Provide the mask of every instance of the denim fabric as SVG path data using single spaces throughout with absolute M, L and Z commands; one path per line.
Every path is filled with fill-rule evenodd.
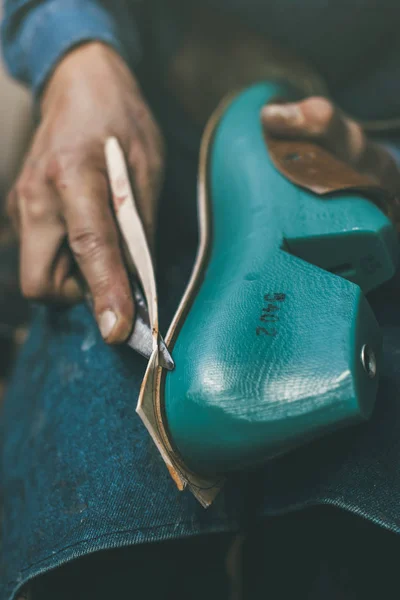
M 129 349 L 109 349 L 101 339 L 92 317 L 83 305 L 67 311 L 38 309 L 28 340 L 20 356 L 5 403 L 2 416 L 1 480 L 3 501 L 2 518 L 2 541 L 0 553 L 0 599 L 6 600 L 18 586 L 30 577 L 79 556 L 101 549 L 188 536 L 208 532 L 236 530 L 238 508 L 223 494 L 211 509 L 205 512 L 189 493 L 178 493 L 148 433 L 134 411 L 146 361 Z
M 327 506 L 323 506 L 266 520 L 263 525 L 249 531 L 244 544 L 243 576 L 244 584 L 243 598 L 251 600 L 264 600 L 268 598 L 281 600 L 398 600 L 398 568 L 400 545 L 400 537 L 351 514 Z
M 32 599 L 47 600 L 112 600 L 122 598 L 130 598 L 144 600 L 222 600 L 230 598 L 228 577 L 225 569 L 226 553 L 232 538 L 231 534 L 214 534 L 210 536 L 199 536 L 174 541 L 170 540 L 155 544 L 147 544 L 97 553 L 67 564 L 53 572 L 37 578 L 32 583 Z M 156 576 L 150 575 L 153 565 L 156 565 Z

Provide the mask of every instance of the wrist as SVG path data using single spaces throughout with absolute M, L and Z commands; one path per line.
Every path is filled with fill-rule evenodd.
M 122 56 L 111 46 L 101 41 L 88 41 L 71 48 L 61 59 L 55 67 L 42 92 L 40 103 L 42 112 L 45 111 L 49 96 L 54 88 L 59 86 L 63 89 L 69 89 L 77 80 L 81 80 L 82 76 L 87 78 L 91 75 L 95 75 L 98 64 L 113 64 L 115 68 L 119 65 L 127 69 L 128 68 Z M 131 77 L 135 80 L 134 75 L 130 73 Z

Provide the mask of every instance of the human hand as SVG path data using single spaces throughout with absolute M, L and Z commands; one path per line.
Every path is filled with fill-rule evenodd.
M 311 97 L 305 100 L 295 103 L 275 104 L 266 105 L 262 110 L 261 119 L 266 132 L 278 138 L 305 140 L 317 143 L 362 174 L 367 174 L 379 185 L 391 192 L 396 196 L 400 196 L 400 172 L 394 159 L 388 150 L 384 146 L 369 139 L 360 124 L 345 115 L 328 100 L 321 97 Z
M 104 142 L 110 136 L 115 136 L 122 146 L 129 166 L 138 207 L 151 246 L 153 242 L 158 198 L 162 182 L 164 161 L 163 142 L 160 132 L 143 98 L 137 82 L 120 56 L 110 48 L 94 41 L 72 50 L 57 66 L 44 91 L 41 104 L 42 118 L 18 179 L 9 196 L 8 210 L 20 236 L 20 280 L 23 294 L 33 300 L 74 302 L 82 297 L 83 292 L 77 266 L 93 297 L 94 311 L 103 337 L 110 343 L 122 342 L 130 334 L 134 316 L 134 305 L 121 249 L 120 238 L 112 210 L 104 152 Z

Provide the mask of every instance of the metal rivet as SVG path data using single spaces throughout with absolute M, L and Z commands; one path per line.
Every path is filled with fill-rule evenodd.
M 361 350 L 361 361 L 364 369 L 367 374 L 371 379 L 375 377 L 377 372 L 377 365 L 376 356 L 374 352 L 368 345 L 369 344 L 364 344 Z

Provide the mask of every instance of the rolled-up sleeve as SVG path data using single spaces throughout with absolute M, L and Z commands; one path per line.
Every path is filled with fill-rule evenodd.
M 97 40 L 109 44 L 115 49 L 133 66 L 140 58 L 141 51 L 139 36 L 132 8 L 134 4 L 124 0 L 5 0 L 4 10 L 5 12 L 1 30 L 3 53 L 7 68 L 14 78 L 30 86 L 35 94 L 39 91 L 61 57 L 71 48 L 86 41 Z

